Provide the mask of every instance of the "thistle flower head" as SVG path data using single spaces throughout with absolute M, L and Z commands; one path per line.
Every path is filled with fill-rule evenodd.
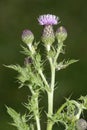
M 58 41 L 59 42 L 63 42 L 67 37 L 67 33 L 66 29 L 62 26 L 58 28 L 56 32 L 56 37 Z
M 45 45 L 49 44 L 50 45 L 54 42 L 55 38 L 53 28 L 51 25 L 47 25 L 49 26 L 45 26 L 43 31 L 42 38 L 43 43 L 47 44 Z
M 49 14 L 45 14 L 47 15 L 40 15 L 38 19 L 39 24 L 42 25 L 57 25 L 58 23 L 59 18 L 57 16 Z
M 22 41 L 27 44 L 31 44 L 32 43 L 34 39 L 34 35 L 33 34 L 30 30 L 27 29 L 23 31 L 22 34 Z

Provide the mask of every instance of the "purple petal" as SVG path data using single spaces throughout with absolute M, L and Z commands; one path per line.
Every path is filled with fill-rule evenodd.
M 58 22 L 59 18 L 57 16 L 49 14 L 45 14 L 47 15 L 43 15 L 39 16 L 38 21 L 40 25 L 54 25 L 58 24 Z

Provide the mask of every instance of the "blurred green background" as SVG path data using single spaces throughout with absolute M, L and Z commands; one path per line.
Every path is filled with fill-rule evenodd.
M 55 93 L 54 103 L 55 111 L 57 110 L 58 106 L 60 106 L 64 101 L 64 97 L 69 97 L 71 94 L 71 98 L 77 99 L 80 95 L 86 95 L 87 93 L 87 0 L 65 0 L 67 1 L 61 0 L 0 0 L 0 130 L 15 130 L 17 129 L 13 127 L 8 124 L 11 120 L 11 119 L 6 112 L 5 104 L 14 108 L 19 112 L 20 110 L 21 114 L 25 110 L 23 106 L 22 107 L 22 102 L 25 102 L 27 98 L 28 92 L 27 88 L 18 89 L 18 84 L 16 80 L 17 73 L 4 67 L 3 64 L 15 64 L 17 63 L 22 65 L 23 64 L 24 56 L 20 53 L 21 49 L 20 44 L 24 44 L 21 40 L 21 34 L 22 30 L 27 29 L 25 28 L 31 29 L 34 34 L 35 34 L 37 41 L 38 41 L 41 35 L 42 27 L 38 25 L 37 18 L 39 15 L 47 13 L 51 13 L 56 15 L 60 17 L 61 22 L 58 26 L 62 25 L 65 26 L 68 32 L 68 37 L 65 43 L 66 45 L 66 52 L 65 56 L 67 60 L 67 58 L 71 58 L 80 59 L 79 62 L 72 65 L 65 70 L 60 71 L 57 75 L 58 86 L 59 86 Z M 45 101 L 44 100 L 42 104 L 46 105 Z M 42 99 L 43 101 L 45 96 L 44 95 Z

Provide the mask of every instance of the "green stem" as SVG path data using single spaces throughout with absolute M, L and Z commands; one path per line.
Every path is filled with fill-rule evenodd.
M 53 114 L 53 103 L 54 93 L 55 79 L 55 66 L 60 53 L 61 53 L 61 48 L 62 50 L 63 43 L 60 43 L 58 48 L 57 51 L 56 56 L 53 58 L 48 58 L 50 64 L 51 72 L 51 91 L 48 92 L 48 116 L 50 116 L 50 118 Z M 53 124 L 53 123 L 51 120 L 50 122 L 48 118 L 47 126 L 47 130 L 52 130 Z
M 60 113 L 61 113 L 61 112 L 65 107 L 66 105 L 67 107 L 67 102 L 66 102 L 58 109 L 57 114 Z
M 53 62 L 56 62 L 58 58 L 60 53 L 61 53 L 61 50 L 63 46 L 63 42 L 61 43 L 59 43 L 59 47 L 58 47 L 56 55 L 54 60 L 56 60 Z
M 40 125 L 40 121 L 38 116 L 36 116 L 36 118 L 37 130 L 41 130 Z
M 49 85 L 41 69 L 40 68 L 39 73 L 44 83 L 47 87 L 49 90 Z
M 53 126 L 53 123 L 49 121 L 47 124 L 47 130 L 52 130 Z
M 53 61 L 52 63 L 52 58 L 49 58 L 49 60 L 51 68 L 51 90 L 52 91 L 48 92 L 48 112 L 49 114 L 53 114 L 53 98 L 54 92 L 55 78 L 55 67 Z
M 50 116 L 50 118 L 53 114 L 53 100 L 54 92 L 55 78 L 55 66 L 52 60 L 52 58 L 49 58 L 50 65 L 51 69 L 51 90 L 52 91 L 48 92 L 48 116 Z M 53 122 L 49 121 L 49 120 L 48 118 L 47 126 L 47 130 L 52 130 L 53 124 Z
M 38 112 L 35 112 L 35 116 L 37 128 L 37 130 L 41 130 L 40 125 L 39 112 L 38 102 L 38 98 L 35 99 L 36 103 L 37 110 L 36 111 Z

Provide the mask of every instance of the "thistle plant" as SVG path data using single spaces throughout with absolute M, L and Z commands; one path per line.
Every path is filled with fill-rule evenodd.
M 22 45 L 22 51 L 21 51 L 25 56 L 24 62 L 23 66 L 18 65 L 12 65 L 6 66 L 17 71 L 18 73 L 18 77 L 17 77 L 19 84 L 19 88 L 26 87 L 28 87 L 30 92 L 31 92 L 31 97 L 29 94 L 28 99 L 25 103 L 22 103 L 27 111 L 28 112 L 23 115 L 22 115 L 13 109 L 9 107 L 7 107 L 7 111 L 10 116 L 12 117 L 13 121 L 12 125 L 14 125 L 17 129 L 18 130 L 40 130 L 42 129 L 41 124 L 41 116 L 42 112 L 44 112 L 44 115 L 45 113 L 47 118 L 48 119 L 43 122 L 46 126 L 46 130 L 52 130 L 55 123 L 63 125 L 65 130 L 86 130 L 87 128 L 87 123 L 85 119 L 83 119 L 83 116 L 84 110 L 87 110 L 87 96 L 81 96 L 78 100 L 74 100 L 67 98 L 66 97 L 65 103 L 60 106 L 57 111 L 53 107 L 55 90 L 55 86 L 57 87 L 58 85 L 55 79 L 56 79 L 56 72 L 58 73 L 61 69 L 65 69 L 66 68 L 73 63 L 77 62 L 79 60 L 70 59 L 72 60 L 60 60 L 59 57 L 61 54 L 65 54 L 65 45 L 64 43 L 67 37 L 67 33 L 66 29 L 62 26 L 58 27 L 56 31 L 54 31 L 53 26 L 58 24 L 59 22 L 59 17 L 49 14 L 45 14 L 47 15 L 43 15 L 39 16 L 38 20 L 39 24 L 43 26 L 43 31 L 40 42 L 36 42 L 34 39 L 34 35 L 31 31 L 27 29 L 23 31 L 22 36 L 22 41 L 25 43 L 26 47 Z M 48 110 L 46 111 L 41 111 L 39 107 L 40 100 L 42 96 L 40 95 L 45 92 L 46 92 L 48 101 Z M 47 76 L 47 72 L 46 74 L 47 67 L 45 66 L 49 66 L 49 70 L 50 74 L 49 79 Z M 43 49 L 43 54 L 41 49 L 41 47 L 40 49 L 39 44 L 42 44 L 45 49 Z M 43 109 L 45 109 L 45 106 L 43 106 Z M 53 112 L 56 111 L 55 113 Z

